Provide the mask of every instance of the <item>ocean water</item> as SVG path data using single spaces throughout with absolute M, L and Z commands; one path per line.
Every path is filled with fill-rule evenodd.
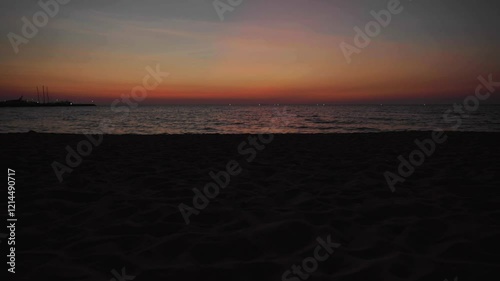
M 446 110 L 454 108 L 450 105 L 408 105 L 404 106 L 388 105 L 292 105 L 240 106 L 236 105 L 178 106 L 170 105 L 168 106 L 141 106 L 126 113 L 112 111 L 109 106 L 86 107 L 22 108 L 0 108 L 0 133 L 37 131 L 47 133 L 71 133 L 75 134 L 90 133 L 100 130 L 110 134 L 206 134 L 217 133 L 221 134 L 254 133 L 342 133 L 429 130 L 442 129 L 451 130 L 460 118 L 461 125 L 455 130 L 462 131 L 500 132 L 500 106 L 484 105 L 467 116 L 449 115 L 449 121 L 443 117 Z

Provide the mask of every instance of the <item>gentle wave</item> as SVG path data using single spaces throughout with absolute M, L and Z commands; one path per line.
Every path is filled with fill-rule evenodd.
M 84 108 L 0 108 L 0 133 L 36 131 L 50 133 L 87 133 L 97 130 L 102 120 L 108 120 L 113 129 L 105 133 L 120 134 L 214 134 L 281 133 L 338 133 L 431 130 L 442 129 L 451 131 L 455 121 L 446 122 L 443 118 L 443 113 L 452 107 L 444 105 L 432 106 L 305 106 L 290 105 L 292 106 L 143 106 L 133 110 L 128 115 L 112 112 L 109 106 L 103 106 Z M 481 131 L 500 132 L 500 106 L 481 106 L 478 111 L 470 113 L 468 117 L 461 118 L 461 126 L 456 129 L 459 131 Z

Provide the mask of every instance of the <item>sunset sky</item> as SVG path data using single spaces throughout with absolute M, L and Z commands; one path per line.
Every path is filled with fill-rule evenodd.
M 352 62 L 348 64 L 339 46 L 342 41 L 353 45 L 354 26 L 363 27 L 372 19 L 369 11 L 387 9 L 388 0 L 353 0 L 349 1 L 303 0 L 245 0 L 231 12 L 224 13 L 224 21 L 220 20 L 211 0 L 73 1 L 60 6 L 60 11 L 26 44 L 19 45 L 19 53 L 15 54 L 7 35 L 11 31 L 21 36 L 22 16 L 32 19 L 33 14 L 41 9 L 37 1 L 2 1 L 0 12 L 2 38 L 0 45 L 0 98 L 36 98 L 36 86 L 48 85 L 52 99 L 69 99 L 76 102 L 111 102 L 142 83 L 146 67 L 160 65 L 161 70 L 171 74 L 156 90 L 150 92 L 144 104 L 165 103 L 263 103 L 268 102 L 291 103 L 380 103 L 441 103 L 459 99 L 474 92 L 478 76 L 491 73 L 500 81 L 500 40 L 498 29 L 500 22 L 498 1 L 459 1 L 401 0 L 402 12 L 392 16 L 392 22 L 359 53 L 352 55 Z M 498 95 L 490 101 L 498 102 Z

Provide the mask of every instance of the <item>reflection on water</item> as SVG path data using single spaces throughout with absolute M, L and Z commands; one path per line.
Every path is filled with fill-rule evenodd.
M 109 119 L 113 134 L 152 134 L 217 133 L 224 134 L 247 133 L 339 133 L 420 130 L 449 129 L 456 123 L 452 122 L 446 123 L 443 119 L 443 114 L 450 106 L 342 106 L 308 106 L 304 105 L 258 106 L 145 106 L 132 110 L 128 116 L 111 111 L 109 106 L 70 108 L 0 108 L 0 132 L 27 132 L 31 130 L 38 132 L 63 133 L 87 133 L 97 129 L 101 120 Z M 463 131 L 500 131 L 500 106 L 481 106 L 479 110 L 462 119 L 462 124 L 458 130 Z

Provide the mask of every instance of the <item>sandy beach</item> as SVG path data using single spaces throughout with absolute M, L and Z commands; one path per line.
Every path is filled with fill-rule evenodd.
M 59 182 L 52 166 L 54 160 L 65 164 L 66 146 L 75 147 L 85 136 L 33 133 L 0 135 L 2 157 L 7 167 L 16 170 L 17 251 L 15 280 L 111 280 L 124 269 L 133 280 L 304 280 L 302 276 L 291 273 L 284 279 L 284 273 L 313 255 L 320 240 L 330 236 L 331 241 L 340 245 L 310 273 L 303 273 L 307 280 L 454 280 L 494 280 L 500 276 L 500 172 L 499 155 L 500 133 L 448 133 L 447 141 L 437 146 L 434 154 L 391 193 L 384 176 L 385 171 L 397 171 L 399 154 L 405 157 L 416 148 L 415 139 L 429 138 L 430 132 L 302 135 L 279 135 L 251 147 L 249 135 L 106 135 L 100 144 Z M 229 161 L 236 161 L 238 170 L 201 211 L 190 215 L 188 224 L 179 210 L 180 203 L 193 208 L 194 187 L 201 190 L 209 183 L 217 181 L 209 174 L 227 170 Z M 6 200 L 1 200 L 2 209 L 6 210 Z

